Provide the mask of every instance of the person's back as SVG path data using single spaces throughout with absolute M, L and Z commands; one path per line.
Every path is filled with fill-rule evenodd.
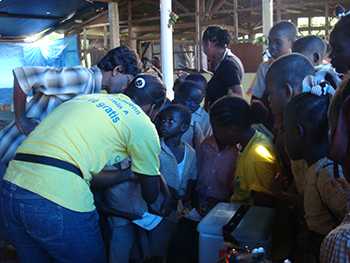
M 303 93 L 293 98 L 288 104 L 285 113 L 284 125 L 286 132 L 286 149 L 291 160 L 305 160 L 308 166 L 305 176 L 304 195 L 304 212 L 311 242 L 311 246 L 314 257 L 318 257 L 322 239 L 334 228 L 341 222 L 346 213 L 346 195 L 337 185 L 336 180 L 343 177 L 342 170 L 339 166 L 328 158 L 328 121 L 327 117 L 329 101 L 333 92 L 330 90 L 320 93 L 316 92 L 315 86 L 312 86 L 310 93 Z
M 327 158 L 323 158 L 309 168 L 307 172 L 306 177 L 304 196 L 304 200 L 305 218 L 309 229 L 323 236 L 327 234 L 337 226 L 343 219 L 346 214 L 347 208 L 347 197 L 345 192 L 341 191 L 333 182 L 338 178 L 343 178 L 342 170 L 340 167 L 336 168 L 337 164 Z M 336 170 L 338 174 L 334 174 Z
M 198 178 L 196 187 L 196 191 L 198 195 L 198 207 L 201 213 L 209 212 L 209 209 L 213 208 L 218 202 L 227 202 L 232 194 L 233 189 L 234 169 L 235 171 L 236 160 L 238 152 L 234 147 L 228 147 L 220 150 L 213 135 L 204 140 L 197 151 L 198 173 Z
M 17 148 L 31 131 L 51 112 L 62 103 L 78 95 L 87 94 L 98 93 L 103 89 L 110 93 L 117 93 L 122 91 L 128 83 L 131 77 L 139 73 L 138 60 L 136 53 L 125 46 L 120 46 L 109 51 L 101 60 L 96 67 L 94 66 L 89 69 L 80 66 L 74 67 L 57 68 L 49 67 L 22 67 L 13 69 L 14 81 L 14 104 L 15 120 L 3 129 L 0 133 L 0 165 L 6 167 L 8 163 L 13 158 Z M 112 74 L 118 67 L 118 73 Z M 27 103 L 27 98 L 32 95 L 32 97 Z M 4 176 L 0 173 L 0 177 Z
M 89 211 L 93 209 L 93 201 L 88 183 L 94 175 L 98 174 L 108 163 L 116 163 L 126 158 L 131 151 L 142 156 L 142 150 L 138 144 L 142 138 L 157 138 L 156 129 L 142 110 L 126 96 L 122 94 L 116 95 L 95 95 L 81 96 L 66 103 L 57 109 L 36 128 L 24 143 L 19 148 L 16 154 L 37 154 L 58 159 L 73 164 L 81 170 L 84 180 L 78 180 L 75 174 L 66 175 L 66 171 L 47 166 L 34 163 L 29 163 L 15 160 L 10 163 L 5 179 L 26 189 L 48 198 L 70 209 L 77 211 Z M 139 162 L 133 158 L 133 167 L 137 173 L 141 166 L 148 167 L 147 162 Z M 155 149 L 159 148 L 159 144 L 148 146 Z M 76 186 L 73 188 L 67 188 L 66 184 Z M 150 166 L 150 174 L 155 173 Z M 158 141 L 152 139 L 153 143 Z M 84 116 L 89 119 L 84 120 Z
M 6 218 L 6 234 L 15 247 L 22 262 L 29 258 L 36 262 L 46 262 L 59 261 L 74 262 L 78 258 L 85 262 L 97 263 L 105 261 L 104 248 L 91 188 L 101 190 L 129 180 L 138 180 L 143 198 L 147 203 L 153 203 L 158 196 L 160 183 L 158 158 L 160 147 L 157 132 L 149 117 L 160 108 L 165 98 L 165 89 L 163 83 L 156 76 L 141 74 L 132 81 L 123 94 L 116 95 L 98 94 L 81 96 L 61 105 L 41 123 L 36 128 L 18 150 L 5 175 L 2 185 L 1 203 L 7 205 L 0 207 L 2 213 Z M 131 170 L 136 176 L 120 172 L 110 171 L 101 171 L 105 166 L 117 163 L 129 156 L 132 160 Z M 27 240 L 25 244 L 21 240 Z

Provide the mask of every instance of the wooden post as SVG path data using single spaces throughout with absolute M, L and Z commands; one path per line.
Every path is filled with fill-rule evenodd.
M 238 0 L 233 0 L 234 8 L 234 26 L 235 30 L 234 31 L 235 41 L 238 42 L 239 32 L 238 15 Z
M 280 22 L 282 19 L 281 0 L 276 0 L 276 22 Z
M 201 34 L 200 15 L 200 0 L 196 0 L 196 4 L 195 9 L 196 7 L 195 16 L 195 23 L 196 37 L 195 39 L 196 43 L 195 47 L 196 47 L 195 51 L 196 59 L 196 68 L 199 72 L 201 68 Z
M 312 34 L 311 30 L 312 24 L 311 22 L 312 18 L 310 17 L 308 17 L 308 34 L 311 35 Z
M 132 0 L 128 0 L 128 44 L 130 48 L 132 45 Z
M 273 25 L 273 1 L 271 0 L 262 0 L 262 9 L 263 15 L 262 13 L 263 21 L 263 33 L 265 37 L 267 37 L 271 28 Z
M 103 48 L 104 46 L 104 50 L 108 50 L 108 30 L 107 26 L 103 26 L 104 33 L 103 37 L 104 41 Z
M 80 64 L 82 64 L 82 52 L 81 37 L 81 31 L 78 31 L 77 34 L 78 48 L 78 52 L 79 56 Z
M 110 38 L 110 49 L 120 46 L 120 36 L 119 17 L 119 10 L 118 3 L 116 2 L 110 2 L 108 5 L 108 14 Z
M 88 65 L 87 56 L 88 43 L 87 36 L 87 31 L 85 27 L 83 29 L 83 52 L 84 66 L 86 67 L 90 66 Z
M 329 36 L 329 27 L 330 29 L 329 20 L 329 1 L 327 0 L 325 2 L 325 36 L 327 40 Z
M 202 34 L 201 37 L 201 69 L 206 70 L 208 69 L 207 57 L 206 54 L 204 54 L 202 47 Z M 206 20 L 207 19 L 206 12 L 206 0 L 202 0 L 201 17 L 202 17 L 201 22 L 201 32 L 203 29 L 203 24 Z

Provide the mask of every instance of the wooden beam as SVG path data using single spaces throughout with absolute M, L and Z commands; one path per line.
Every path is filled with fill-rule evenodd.
M 133 27 L 133 31 L 137 33 L 156 32 L 160 32 L 160 28 L 159 25 L 151 25 L 149 26 L 135 26 Z M 225 19 L 217 19 L 209 21 L 203 22 L 201 26 L 205 27 L 212 24 L 219 24 L 229 31 L 234 31 L 234 27 L 231 25 L 227 25 Z M 191 31 L 194 27 L 193 21 L 188 23 L 179 23 L 175 25 L 175 33 L 179 30 L 187 29 L 191 29 Z M 249 31 L 242 28 L 240 28 L 239 31 L 244 34 L 248 34 L 250 32 Z
M 186 7 L 178 0 L 174 0 L 174 2 L 175 6 L 182 10 L 183 12 L 188 13 L 191 11 Z
M 118 3 L 116 2 L 110 2 L 108 5 L 108 18 L 109 22 L 110 42 L 110 49 L 120 46 L 120 39 L 119 16 L 119 10 Z
M 128 3 L 128 40 L 129 46 L 131 46 L 132 38 L 131 40 L 132 28 L 132 0 L 129 0 Z
M 234 26 L 235 30 L 234 31 L 235 41 L 238 41 L 239 34 L 239 30 L 238 13 L 238 0 L 233 0 L 234 17 Z
M 211 16 L 217 13 L 225 3 L 225 0 L 219 0 L 217 4 L 214 6 L 210 12 L 210 16 Z
M 212 8 L 215 1 L 216 0 L 209 0 L 208 3 L 207 7 L 206 8 L 206 14 L 204 15 L 208 16 L 210 13 Z
M 276 8 L 276 22 L 280 22 L 282 19 L 282 5 L 281 0 L 275 0 Z
M 195 5 L 195 34 L 195 47 L 196 47 L 195 51 L 195 55 L 196 59 L 195 61 L 197 70 L 200 71 L 201 67 L 201 32 L 200 13 L 200 0 L 196 0 Z
M 265 37 L 267 37 L 271 28 L 272 28 L 273 24 L 273 1 L 271 0 L 262 0 L 262 7 L 263 33 Z
M 105 26 L 103 28 L 104 36 L 103 34 L 104 49 L 107 50 L 108 50 L 108 28 L 109 27 Z
M 328 0 L 326 0 L 325 3 L 325 35 L 327 39 L 329 36 L 329 30 L 330 26 L 329 23 L 330 25 L 329 20 L 329 4 Z
M 84 66 L 87 67 L 88 67 L 87 54 L 88 44 L 87 35 L 87 31 L 84 27 L 83 32 L 83 52 Z
M 97 2 L 108 3 L 113 2 L 113 0 L 93 0 L 93 2 Z

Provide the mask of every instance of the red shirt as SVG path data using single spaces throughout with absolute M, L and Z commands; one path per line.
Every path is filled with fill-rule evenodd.
M 233 148 L 226 148 L 220 151 L 216 142 L 214 136 L 210 136 L 202 142 L 197 152 L 198 172 L 197 192 L 199 193 L 200 199 L 215 199 L 219 201 L 227 201 L 233 193 L 233 183 L 235 166 L 237 155 L 237 151 Z

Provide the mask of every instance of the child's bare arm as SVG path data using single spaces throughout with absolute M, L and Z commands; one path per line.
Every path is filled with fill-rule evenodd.
M 194 180 L 189 180 L 188 183 L 185 196 L 181 198 L 184 201 L 188 201 L 190 200 L 194 189 L 196 184 L 196 181 Z

